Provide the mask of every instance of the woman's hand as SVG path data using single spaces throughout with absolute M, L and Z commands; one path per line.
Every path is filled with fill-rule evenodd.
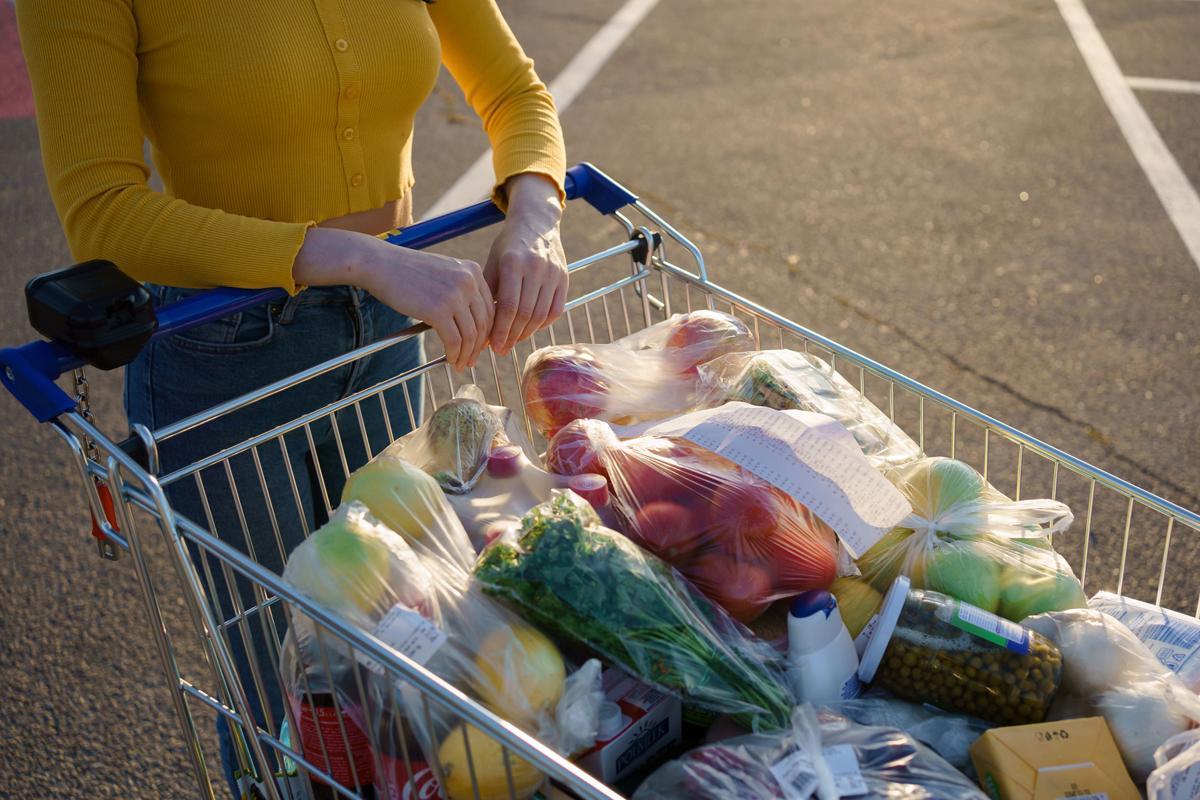
M 478 355 L 487 344 L 493 326 L 494 306 L 491 293 L 478 263 L 396 246 L 369 235 L 330 228 L 317 228 L 309 231 L 293 265 L 293 278 L 300 285 L 353 285 L 361 287 L 395 310 L 429 324 L 442 340 L 448 362 L 457 369 L 474 366 Z
M 484 275 L 496 298 L 495 318 L 490 331 L 492 347 L 498 355 L 506 355 L 515 344 L 553 323 L 562 313 L 567 296 L 568 276 L 559 229 L 561 214 L 557 189 L 551 180 L 539 174 L 528 173 L 512 177 L 505 184 L 508 201 L 507 216 L 491 249 L 484 270 Z

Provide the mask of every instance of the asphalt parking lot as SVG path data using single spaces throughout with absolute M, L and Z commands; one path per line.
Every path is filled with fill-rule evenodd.
M 715 280 L 871 357 L 1184 507 L 1200 508 L 1200 257 L 1187 246 L 1200 220 L 1169 212 L 1155 186 L 1200 186 L 1200 5 L 1192 0 L 1087 0 L 1086 10 L 1122 78 L 1147 79 L 1132 94 L 1177 168 L 1144 168 L 1064 18 L 1065 0 L 720 2 L 716 0 L 660 0 L 562 114 L 570 161 L 591 161 L 626 184 L 702 247 Z M 86 511 L 65 448 L 6 395 L 0 401 L 0 702 L 1 797 L 181 797 L 195 794 L 129 560 L 103 562 L 86 534 Z M 28 340 L 21 287 L 30 276 L 71 262 L 46 190 L 9 5 L 0 5 L 0 345 Z M 418 120 L 416 208 L 428 209 L 487 147 L 455 84 L 444 74 Z M 500 3 L 543 77 L 550 81 L 623 4 L 615 0 L 506 0 Z M 1154 600 L 1164 558 L 1157 523 L 1137 517 L 1132 548 L 1121 545 L 1124 505 L 1100 493 L 1087 588 L 1115 588 L 1122 553 L 1130 562 L 1124 590 Z M 1194 611 L 1200 589 L 1200 541 L 1176 528 L 1163 588 L 1166 602 Z M 572 206 L 565 224 L 569 258 L 611 242 L 613 227 Z M 101 374 L 93 377 L 94 408 L 105 429 L 122 432 L 119 374 Z M 1060 494 L 1083 516 L 1087 486 L 1064 476 Z M 477 235 L 446 249 L 483 259 L 488 240 Z M 997 450 L 995 481 L 1011 492 L 1011 455 Z M 1073 529 L 1062 548 L 1078 566 L 1086 536 Z M 166 614 L 177 623 L 184 606 L 166 592 Z M 180 659 L 200 659 L 194 643 L 179 641 Z M 1031 465 L 1028 480 L 1048 491 L 1047 476 Z M 945 436 L 944 424 L 931 420 L 931 439 Z

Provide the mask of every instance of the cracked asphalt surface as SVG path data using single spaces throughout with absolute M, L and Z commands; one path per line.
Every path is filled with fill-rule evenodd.
M 570 160 L 590 160 L 624 182 L 702 247 L 715 280 L 932 387 L 1183 506 L 1200 508 L 1200 276 L 1095 88 L 1052 0 L 937 0 L 917 6 L 900 0 L 786 3 L 663 0 L 564 115 Z M 101 562 L 86 534 L 86 515 L 64 446 L 7 397 L 0 399 L 0 696 L 1 797 L 177 797 L 195 794 L 129 561 Z M 1200 591 L 1200 547 L 1195 532 L 1176 527 L 1166 553 L 1164 520 L 1138 509 L 1126 529 L 1126 503 L 1100 487 L 1092 498 L 1092 525 L 1085 525 L 1090 486 L 1063 469 L 1055 487 L 1080 519 L 1056 544 L 1078 567 L 1088 551 L 1087 589 L 1117 589 L 1120 566 L 1126 564 L 1125 592 L 1154 600 L 1165 560 L 1164 602 L 1193 611 Z M 20 288 L 29 275 L 71 263 L 42 178 L 33 119 L 0 117 L 0 228 L 6 245 L 0 271 L 0 343 L 29 339 Z M 1200 4 L 1175 0 L 1089 0 L 1088 7 L 1126 75 L 1200 80 Z M 486 146 L 457 89 L 445 75 L 419 118 L 417 208 L 427 207 Z M 548 80 L 619 6 L 617 0 L 507 0 L 502 6 Z M 1139 92 L 1139 97 L 1188 177 L 1200 182 L 1200 96 Z M 613 243 L 614 227 L 572 207 L 565 224 L 569 256 Z M 118 374 L 94 377 L 95 408 L 107 430 L 122 432 Z M 1016 450 L 993 436 L 988 444 L 989 477 L 1005 492 L 1015 491 Z M 1041 459 L 1029 452 L 1021 460 L 1023 498 L 1048 495 L 1056 477 Z M 153 557 L 171 630 L 181 631 L 183 608 L 164 560 Z M 950 415 L 926 405 L 926 449 L 949 453 Z M 961 422 L 955 429 L 956 453 L 980 463 L 983 435 Z M 196 646 L 182 634 L 175 640 L 188 677 L 203 678 Z M 445 249 L 482 259 L 488 242 L 478 234 Z M 900 397 L 897 417 L 915 432 L 919 408 Z M 871 396 L 886 401 L 886 388 L 868 380 Z M 581 291 L 604 276 L 584 275 Z

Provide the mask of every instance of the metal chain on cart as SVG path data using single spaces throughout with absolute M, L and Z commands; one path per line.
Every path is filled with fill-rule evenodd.
M 90 408 L 89 382 L 82 367 L 73 370 L 76 408 L 81 417 L 90 424 L 95 425 L 94 415 Z M 112 542 L 104 535 L 93 511 L 92 518 L 92 535 L 96 538 L 99 556 L 107 560 L 118 560 L 119 552 Z M 108 518 L 109 523 L 113 524 L 112 504 L 110 490 L 96 478 L 96 489 L 101 502 L 101 508 Z M 97 446 L 90 436 L 83 434 L 83 442 L 86 459 L 91 462 L 98 461 L 99 453 Z

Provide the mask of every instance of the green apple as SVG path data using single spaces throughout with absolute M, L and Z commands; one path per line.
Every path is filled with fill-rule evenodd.
M 925 587 L 945 594 L 976 606 L 990 612 L 996 611 L 1001 599 L 1003 569 L 993 546 L 986 542 L 960 540 L 945 543 L 929 554 L 925 569 Z
M 1087 599 L 1080 583 L 1069 571 L 1052 571 L 1013 565 L 1005 570 L 1003 588 L 997 613 L 1006 618 L 1018 622 L 1036 614 L 1073 608 L 1087 608 Z
M 368 526 L 360 515 L 346 512 L 344 506 L 333 518 L 293 551 L 286 565 L 284 578 L 310 597 L 330 609 L 352 615 L 359 612 L 376 619 L 386 608 L 384 598 L 388 591 L 391 552 L 387 542 L 376 529 Z
M 882 595 L 869 582 L 857 577 L 839 577 L 833 581 L 829 589 L 836 599 L 842 619 L 852 638 L 857 636 L 869 620 L 879 609 L 882 602 Z
M 931 520 L 953 507 L 980 502 L 991 489 L 980 474 L 966 463 L 953 459 L 939 457 L 923 459 L 900 468 L 891 477 L 909 500 L 916 515 Z
M 908 541 L 913 535 L 913 530 L 905 528 L 894 528 L 886 534 L 860 557 L 856 562 L 864 578 L 879 592 L 886 592 L 898 575 L 903 573 L 912 579 L 914 587 L 919 588 L 924 585 L 910 571 L 911 565 L 921 560 L 913 558 L 914 545 L 919 543 Z

